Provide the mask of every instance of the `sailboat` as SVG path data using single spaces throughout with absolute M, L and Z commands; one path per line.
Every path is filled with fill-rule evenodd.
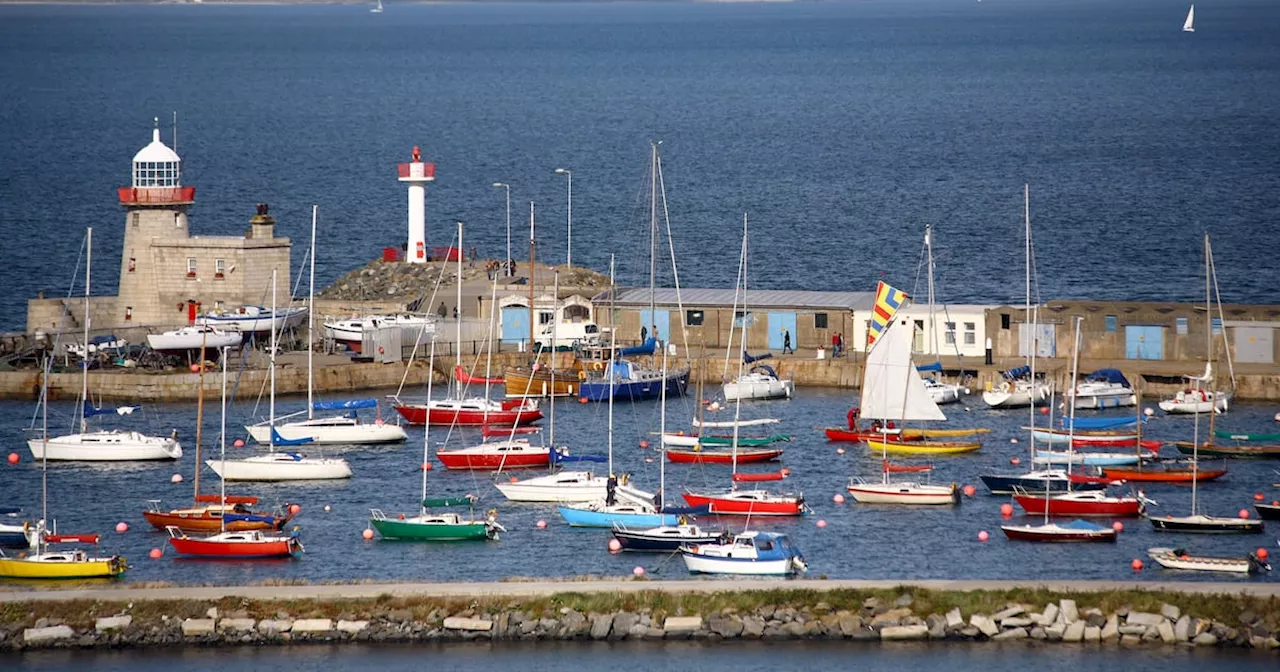
M 384 8 L 381 0 L 377 0 L 375 7 L 370 9 L 370 13 L 380 14 L 384 12 Z
M 82 380 L 79 432 L 50 438 L 46 426 L 41 434 L 28 440 L 27 445 L 33 458 L 66 461 L 116 461 L 175 460 L 181 457 L 182 449 L 175 437 L 153 437 L 134 431 L 106 430 L 89 431 L 87 419 L 95 415 L 115 413 L 123 415 L 133 412 L 138 407 L 95 408 L 90 401 L 88 386 L 88 358 L 81 360 Z M 84 292 L 83 341 L 86 345 L 90 342 L 90 304 L 92 249 L 92 228 L 88 228 L 86 234 L 86 258 Z
M 1194 5 L 1191 5 L 1183 26 L 1183 32 L 1194 32 Z
M 380 509 L 371 509 L 369 523 L 384 539 L 418 541 L 452 541 L 497 539 L 499 533 L 506 530 L 497 521 L 497 510 L 490 510 L 485 519 L 465 518 L 454 512 L 432 513 L 430 509 L 464 506 L 473 507 L 476 500 L 473 496 L 459 497 L 427 498 L 427 476 L 428 472 L 430 425 L 425 428 L 421 466 L 422 477 L 419 507 L 416 514 L 401 514 L 390 518 Z M 429 358 L 429 370 L 434 371 L 435 337 L 432 333 Z M 428 376 L 427 394 L 430 399 L 433 376 Z
M 191 507 L 162 511 L 159 506 L 160 500 L 149 500 L 149 510 L 143 512 L 143 518 L 157 530 L 175 528 L 185 531 L 210 532 L 241 531 L 281 529 L 294 517 L 286 503 L 282 513 L 276 514 L 255 512 L 247 508 L 258 503 L 258 498 L 250 496 L 229 496 L 224 491 L 219 495 L 204 495 L 200 491 L 202 435 L 204 411 L 204 366 L 201 364 L 198 387 L 195 447 L 195 472 L 193 480 L 193 503 Z M 205 362 L 206 348 L 199 348 L 199 362 Z M 228 522 L 227 517 L 233 515 L 235 519 Z M 226 345 L 221 354 L 225 357 Z
M 611 391 L 608 397 L 608 473 L 605 498 L 597 500 L 558 507 L 558 511 L 571 527 L 600 527 L 611 528 L 618 524 L 647 528 L 680 524 L 678 514 L 661 511 L 656 507 L 654 494 L 643 491 L 629 484 L 629 478 L 624 474 L 620 480 L 615 474 L 613 460 L 613 421 L 614 411 L 613 396 Z M 614 264 L 611 258 L 610 269 L 610 295 L 614 297 Z M 610 348 L 616 347 L 616 328 L 610 328 Z M 611 366 L 606 375 L 617 375 Z M 610 316 L 616 315 L 611 304 Z M 607 389 L 613 390 L 614 386 L 610 384 Z
M 879 418 L 896 418 L 898 422 L 938 420 L 944 417 L 911 361 L 911 334 L 906 327 L 892 322 L 876 341 L 867 355 L 861 389 L 861 406 Z M 889 464 L 887 451 L 888 441 L 882 441 L 882 479 L 876 484 L 857 478 L 850 479 L 847 489 L 855 501 L 862 503 L 930 504 L 943 505 L 959 503 L 959 491 L 956 485 L 935 485 L 912 482 L 893 482 L 888 475 L 896 471 L 929 471 L 928 465 L 907 467 Z
M 607 479 L 590 471 L 578 470 L 555 470 L 551 474 L 524 479 L 514 479 L 506 483 L 499 482 L 494 485 L 509 501 L 542 502 L 588 502 L 606 498 L 607 492 Z M 604 461 L 598 456 L 570 456 L 555 445 L 555 406 L 553 400 L 548 403 L 549 415 L 548 431 L 549 457 L 553 470 L 560 464 L 575 462 L 591 462 Z M 555 355 L 552 351 L 549 361 L 549 375 L 550 389 L 554 389 L 556 378 Z M 559 272 L 555 271 L 553 294 L 558 302 Z M 558 319 L 552 323 L 552 340 L 556 340 Z
M 420 402 L 407 402 L 396 399 L 395 410 L 411 425 L 479 426 L 484 425 L 507 426 L 532 424 L 543 417 L 534 399 L 522 399 L 499 402 L 486 397 L 478 398 L 463 398 L 464 384 L 459 380 L 447 399 L 427 399 Z M 463 255 L 459 254 L 457 258 L 457 287 L 456 306 L 462 306 Z M 462 353 L 462 321 L 457 319 L 455 353 Z M 457 222 L 458 248 L 463 250 L 463 222 Z
M 1005 380 L 982 395 L 985 403 L 994 408 L 1006 408 L 1042 405 L 1052 396 L 1052 383 L 1036 379 L 1032 364 L 1037 354 L 1039 337 L 1038 308 L 1033 312 L 1031 301 L 1031 274 L 1033 250 L 1029 214 L 1029 185 L 1024 185 L 1024 200 L 1026 287 L 1024 315 L 1030 319 L 1021 325 L 1023 329 L 1031 329 L 1024 338 L 1024 345 L 1027 349 L 1028 366 L 1017 367 L 1004 373 Z
M 641 345 L 623 349 L 605 365 L 608 370 L 598 375 L 587 374 L 579 386 L 579 398 L 591 401 L 603 401 L 607 399 L 642 400 L 656 399 L 663 395 L 680 397 L 686 393 L 690 372 L 688 367 L 662 373 L 648 366 L 642 366 L 625 358 L 630 356 L 654 355 L 660 345 L 661 331 L 666 329 L 668 325 L 653 325 L 655 333 L 650 333 Z M 659 203 L 664 214 L 667 210 L 658 141 L 651 144 L 650 195 L 650 315 L 655 314 L 657 248 L 660 237 L 658 223 Z M 667 219 L 666 233 L 669 246 L 671 242 L 670 223 Z M 675 266 L 674 250 L 671 246 L 673 270 Z M 679 297 L 678 275 L 675 275 L 677 293 Z
M 37 579 L 74 579 L 114 577 L 123 574 L 127 567 L 125 559 L 119 556 L 99 557 L 96 552 L 92 555 L 82 549 L 54 550 L 49 544 L 67 543 L 92 544 L 96 547 L 99 541 L 99 534 L 60 535 L 47 533 L 46 522 L 48 518 L 48 488 L 47 471 L 48 457 L 41 458 L 42 494 L 42 505 L 41 518 L 32 530 L 26 530 L 34 548 L 34 553 L 15 558 L 8 558 L 0 551 L 0 578 Z M 48 432 L 47 405 L 50 358 L 45 358 L 41 390 L 43 435 L 48 442 Z M 49 451 L 40 451 L 46 456 Z
M 936 340 L 934 265 L 932 250 L 932 225 L 926 225 L 924 243 L 927 267 L 928 321 L 927 333 L 928 337 L 928 349 L 937 359 L 933 363 L 918 367 L 917 370 L 923 373 L 941 373 L 942 366 Z M 941 381 L 931 375 L 922 379 L 929 395 L 936 404 L 946 404 L 958 402 L 962 396 L 969 393 L 969 389 L 962 385 Z
M 1156 531 L 1209 533 L 1262 533 L 1264 526 L 1263 520 L 1234 517 L 1216 517 L 1198 513 L 1198 479 L 1193 476 L 1191 480 L 1191 509 L 1189 515 L 1180 517 L 1166 516 L 1147 516 Z M 1206 292 L 1206 360 L 1212 360 L 1214 351 L 1212 323 L 1211 296 L 1213 263 L 1209 235 L 1204 236 Z M 1198 413 L 1194 417 L 1191 466 L 1194 473 L 1198 471 L 1200 417 Z M 1212 425 L 1215 415 L 1210 412 L 1210 435 L 1213 431 Z
M 305 457 L 294 451 L 277 451 L 277 446 L 290 447 L 311 443 L 309 438 L 290 440 L 286 439 L 273 429 L 268 438 L 269 453 L 235 460 L 210 460 L 206 463 L 225 481 L 269 481 L 328 480 L 348 478 L 353 474 L 345 459 Z M 269 366 L 269 426 L 275 427 L 275 374 L 277 350 L 277 331 L 272 329 L 270 339 Z M 276 301 L 277 274 L 273 269 L 271 291 L 273 312 Z
M 711 513 L 741 515 L 786 516 L 803 515 L 809 511 L 804 501 L 803 495 L 787 493 L 779 494 L 760 488 L 738 489 L 738 482 L 760 482 L 768 480 L 781 480 L 787 472 L 781 471 L 774 474 L 738 474 L 739 434 L 744 423 L 741 417 L 741 397 L 735 403 L 731 449 L 732 487 L 728 492 L 686 492 L 682 495 L 688 504 L 695 507 L 708 506 Z M 742 294 L 746 297 L 748 248 L 747 218 L 744 213 L 740 263 Z M 745 352 L 748 328 L 745 319 L 740 328 L 740 349 Z M 742 371 L 743 362 L 739 359 L 739 375 Z
M 285 557 L 293 557 L 304 552 L 296 527 L 290 534 L 282 534 L 274 529 L 235 529 L 230 526 L 245 523 L 254 524 L 275 523 L 271 517 L 235 512 L 223 511 L 219 518 L 219 531 L 215 535 L 190 537 L 188 531 L 177 525 L 172 525 L 165 528 L 169 535 L 169 542 L 176 552 L 184 556 L 229 559 L 251 559 Z M 221 359 L 221 419 L 219 440 L 221 460 L 226 461 L 227 352 L 224 348 Z M 225 479 L 222 479 L 219 500 L 227 502 Z M 196 466 L 198 471 L 201 464 L 197 461 Z
M 356 414 L 358 409 L 379 408 L 377 399 L 365 399 L 319 402 L 314 402 L 314 349 L 309 341 L 307 352 L 307 410 L 246 427 L 251 437 L 259 443 L 270 443 L 274 432 L 288 441 L 309 439 L 310 443 L 352 445 L 394 443 L 407 440 L 407 433 L 398 425 L 383 423 L 380 411 L 377 420 L 372 424 L 362 422 Z M 311 233 L 311 247 L 309 256 L 310 276 L 308 303 L 308 337 L 315 333 L 315 270 L 318 206 L 313 206 Z M 347 412 L 339 416 L 315 417 L 316 410 L 341 410 Z M 307 414 L 305 419 L 280 423 L 303 413 Z

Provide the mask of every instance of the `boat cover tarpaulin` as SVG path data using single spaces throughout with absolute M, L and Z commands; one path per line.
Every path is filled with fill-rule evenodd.
M 1001 374 L 1008 380 L 1015 380 L 1029 375 L 1031 371 L 1030 366 L 1024 365 L 1006 371 Z
M 1113 384 L 1120 384 L 1126 387 L 1132 387 L 1120 370 L 1108 368 L 1106 369 L 1100 369 L 1088 374 L 1086 380 L 1091 381 L 1112 383 Z
M 649 355 L 655 353 L 658 347 L 658 342 L 655 337 L 649 336 L 641 345 L 620 349 L 620 355 L 624 357 L 632 356 Z
M 301 445 L 313 442 L 313 437 L 304 437 L 297 439 L 286 439 L 279 434 L 277 430 L 273 427 L 271 431 L 273 445 L 280 446 L 294 446 Z
M 1127 416 L 1125 417 L 1083 418 L 1075 418 L 1074 423 L 1074 428 L 1081 430 L 1100 430 L 1115 429 L 1137 424 L 1138 419 L 1134 416 Z M 1069 418 L 1062 418 L 1061 422 L 1064 428 L 1069 428 L 1073 425 Z
M 774 378 L 778 378 L 776 371 L 770 366 L 766 365 L 759 365 L 753 368 L 753 370 L 759 370 L 768 375 Z
M 114 413 L 118 415 L 128 415 L 139 409 L 139 406 L 131 406 L 97 408 L 85 401 L 84 406 L 84 417 L 87 418 L 99 415 L 110 414 Z
M 710 515 L 710 504 L 692 507 L 688 506 L 681 507 L 679 506 L 663 506 L 660 513 L 674 515 Z
M 268 515 L 244 514 L 227 513 L 223 515 L 224 522 L 239 522 L 262 523 L 274 524 L 275 521 L 273 517 Z
M 422 500 L 422 506 L 429 508 L 435 507 L 468 506 L 474 503 L 474 498 L 469 497 L 457 497 L 453 498 L 430 498 Z
M 921 365 L 916 367 L 917 371 L 922 372 L 942 372 L 942 366 L 940 362 L 935 362 L 931 364 Z
M 743 360 L 744 364 L 750 364 L 757 361 L 772 358 L 772 353 L 765 353 L 753 356 L 744 350 L 743 353 Z
M 319 401 L 313 403 L 313 410 L 320 411 L 357 409 L 377 408 L 379 402 L 375 399 L 370 398 L 368 399 L 362 399 L 338 401 Z
M 1255 434 L 1243 433 L 1235 433 L 1224 430 L 1215 430 L 1214 434 L 1216 438 L 1240 441 L 1270 441 L 1268 442 L 1280 441 L 1280 433 L 1259 433 Z
M 589 455 L 571 455 L 560 449 L 550 451 L 550 456 L 552 464 L 561 463 L 607 463 L 607 457 L 603 456 Z
M 1067 523 L 1060 524 L 1060 527 L 1076 530 L 1089 531 L 1102 531 L 1106 529 L 1100 525 L 1080 519 L 1077 519 Z

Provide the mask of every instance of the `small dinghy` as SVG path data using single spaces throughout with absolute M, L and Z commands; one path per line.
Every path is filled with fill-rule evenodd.
M 1270 570 L 1270 565 L 1253 553 L 1243 557 L 1220 557 L 1191 555 L 1184 549 L 1174 549 L 1159 547 L 1148 549 L 1148 555 L 1163 567 L 1169 569 L 1254 574 Z

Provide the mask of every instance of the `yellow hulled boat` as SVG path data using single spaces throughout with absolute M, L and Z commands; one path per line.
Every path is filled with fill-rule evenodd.
M 977 442 L 945 441 L 912 441 L 908 440 L 896 441 L 885 441 L 877 439 L 867 439 L 866 443 L 872 451 L 886 452 L 897 454 L 931 455 L 946 454 L 957 454 L 978 451 L 981 447 L 981 443 Z
M 962 437 L 990 433 L 990 428 L 956 428 L 952 429 L 903 429 L 902 434 L 904 438 L 939 438 Z
M 124 558 L 117 556 L 102 558 L 89 556 L 85 551 L 79 549 L 66 551 L 47 551 L 17 558 L 0 557 L 0 578 L 23 579 L 67 579 L 108 578 L 121 575 L 127 570 L 127 564 Z

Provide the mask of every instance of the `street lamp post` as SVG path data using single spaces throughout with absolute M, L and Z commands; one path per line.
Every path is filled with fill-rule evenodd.
M 509 276 L 510 272 L 512 258 L 511 245 L 511 217 L 510 194 L 510 185 L 505 183 L 498 182 L 491 185 L 495 188 L 504 188 L 506 192 L 506 224 L 507 242 L 505 274 Z
M 557 174 L 563 174 L 567 176 L 568 180 L 567 227 L 567 257 L 566 266 L 571 268 L 572 264 L 571 244 L 572 238 L 572 171 L 564 168 L 558 168 L 553 171 Z

